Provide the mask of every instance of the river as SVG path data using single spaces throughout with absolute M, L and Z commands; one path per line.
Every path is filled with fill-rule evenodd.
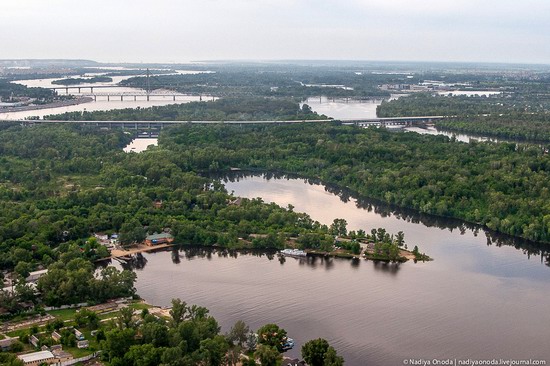
M 301 345 L 307 340 L 319 337 L 325 338 L 345 357 L 347 366 L 378 365 L 402 365 L 405 359 L 543 359 L 550 361 L 548 342 L 550 335 L 550 269 L 539 254 L 537 245 L 504 238 L 500 240 L 480 229 L 459 222 L 399 211 L 367 201 L 354 199 L 347 193 L 300 179 L 243 176 L 226 181 L 227 190 L 243 197 L 261 197 L 267 202 L 295 206 L 295 210 L 307 212 L 316 220 L 328 224 L 335 218 L 347 219 L 349 229 L 384 227 L 393 234 L 403 229 L 408 246 L 417 245 L 436 260 L 431 262 L 396 265 L 379 264 L 364 260 L 307 258 L 303 259 L 288 258 L 283 263 L 275 256 L 192 250 L 143 254 L 136 263 L 138 293 L 146 300 L 157 305 L 169 306 L 171 297 L 179 297 L 191 304 L 207 306 L 226 331 L 236 320 L 241 319 L 255 329 L 268 322 L 274 322 L 285 328 L 298 344 L 288 355 L 298 356 Z
M 100 94 L 95 101 L 71 106 L 41 109 L 37 110 L 0 113 L 0 119 L 9 120 L 18 119 L 25 119 L 29 117 L 37 117 L 42 118 L 48 115 L 79 111 L 94 111 L 118 109 L 133 108 L 144 108 L 148 107 L 190 102 L 211 99 L 208 97 L 202 96 L 177 96 L 175 102 L 172 95 L 159 95 L 151 96 L 148 102 L 146 96 L 138 96 L 134 102 L 134 97 L 126 96 L 122 102 L 119 97 L 111 97 L 108 99 L 105 93 L 118 94 L 124 93 L 128 94 L 137 93 L 144 93 L 142 89 L 127 87 L 113 87 L 106 89 L 95 89 L 95 92 Z M 58 87 L 64 86 L 51 83 L 62 78 L 49 78 L 45 79 L 20 80 L 15 82 L 30 87 L 41 87 L 45 88 Z M 113 76 L 111 82 L 104 82 L 98 83 L 95 85 L 116 85 L 122 81 L 139 75 L 132 75 L 130 76 Z M 78 93 L 78 89 L 69 89 L 69 94 L 73 95 L 77 97 L 89 94 L 91 89 L 87 88 Z M 212 71 L 200 71 L 176 70 L 176 74 L 194 74 L 203 72 L 208 73 Z M 71 85 L 71 88 L 88 85 L 89 86 L 95 84 L 83 83 L 79 85 Z M 85 76 L 93 76 L 102 75 L 105 73 L 90 73 Z M 58 90 L 58 94 L 62 95 L 66 93 L 64 90 Z M 124 70 L 133 70 L 124 68 Z M 74 76 L 74 78 L 83 76 Z
M 377 118 L 377 107 L 382 103 L 383 99 L 360 100 L 336 98 L 336 99 L 324 97 L 310 97 L 305 102 L 316 112 L 337 119 L 372 119 Z M 453 137 L 458 141 L 465 142 L 470 142 L 470 140 L 481 141 L 492 141 L 496 142 L 505 140 L 491 137 L 452 132 L 440 130 L 433 126 L 426 127 L 428 128 L 414 127 L 398 128 L 399 131 L 413 132 L 421 134 L 438 135 Z M 463 95 L 473 96 L 471 95 L 492 95 L 498 92 L 478 91 L 472 91 L 464 92 L 456 91 L 448 94 Z M 396 99 L 401 96 L 396 94 L 391 96 L 388 100 Z

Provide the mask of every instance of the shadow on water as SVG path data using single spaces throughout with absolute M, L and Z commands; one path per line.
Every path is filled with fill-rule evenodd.
M 535 242 L 495 232 L 483 226 L 456 219 L 426 214 L 410 209 L 394 206 L 378 200 L 360 196 L 351 190 L 334 185 L 324 183 L 318 179 L 303 178 L 297 175 L 268 172 L 240 171 L 227 172 L 207 175 L 211 178 L 221 180 L 225 182 L 236 182 L 251 177 L 261 177 L 268 180 L 275 179 L 289 180 L 294 179 L 299 179 L 310 185 L 320 185 L 324 187 L 325 191 L 338 197 L 343 203 L 350 203 L 354 201 L 357 208 L 372 212 L 384 218 L 392 217 L 415 224 L 421 224 L 429 228 L 433 227 L 441 229 L 446 229 L 451 232 L 458 230 L 461 236 L 470 231 L 475 237 L 481 233 L 485 234 L 487 246 L 510 246 L 520 251 L 528 257 L 540 255 L 542 263 L 550 267 L 550 244 Z
M 289 260 L 294 260 L 298 261 L 299 266 L 305 266 L 314 269 L 319 269 L 330 270 L 334 268 L 336 261 L 341 262 L 349 262 L 352 268 L 358 268 L 362 262 L 370 262 L 374 263 L 375 269 L 393 274 L 397 273 L 400 264 L 391 264 L 375 261 L 369 261 L 365 259 L 351 258 L 340 258 L 318 255 L 309 255 L 306 257 L 291 257 L 289 258 L 279 254 L 277 250 L 269 250 L 233 249 L 214 247 L 192 246 L 181 246 L 167 249 L 162 249 L 154 252 L 165 252 L 170 251 L 171 259 L 172 263 L 179 264 L 183 261 L 189 261 L 197 259 L 203 259 L 210 260 L 215 257 L 222 258 L 229 258 L 238 259 L 239 256 L 246 255 L 266 258 L 270 261 L 278 261 L 282 266 Z M 125 257 L 125 261 L 119 261 L 122 268 L 129 270 L 143 270 L 146 266 L 148 262 L 147 258 L 142 253 L 138 253 L 131 256 Z M 103 268 L 113 263 L 112 260 L 98 262 L 97 266 Z

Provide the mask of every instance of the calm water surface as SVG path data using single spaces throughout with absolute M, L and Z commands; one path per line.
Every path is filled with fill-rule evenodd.
M 245 177 L 226 182 L 227 189 L 242 197 L 261 197 L 266 201 L 294 205 L 296 210 L 307 212 L 315 219 L 328 224 L 335 218 L 346 218 L 351 229 L 384 227 L 392 233 L 403 230 L 409 246 L 417 245 L 436 260 L 428 263 L 407 263 L 397 266 L 363 261 L 312 258 L 302 259 L 287 258 L 282 264 L 276 256 L 230 255 L 224 252 L 163 252 L 142 255 L 137 263 L 137 292 L 148 301 L 158 305 L 168 305 L 173 297 L 208 307 L 226 331 L 237 319 L 242 319 L 254 329 L 270 321 L 285 327 L 299 345 L 289 355 L 297 355 L 302 344 L 311 338 L 324 337 L 345 357 L 347 365 L 403 365 L 403 359 L 422 358 L 431 360 L 435 358 L 480 359 L 492 358 L 543 359 L 550 361 L 548 342 L 550 335 L 550 269 L 541 258 L 536 245 L 514 241 L 502 241 L 499 245 L 482 230 L 473 230 L 460 223 L 396 212 L 364 201 L 358 201 L 341 192 L 330 193 L 324 186 L 297 179 L 267 179 L 263 177 Z
M 93 90 L 99 94 L 96 101 L 71 106 L 5 113 L 0 113 L 0 119 L 24 119 L 33 116 L 37 116 L 41 118 L 48 115 L 79 111 L 95 111 L 119 109 L 132 108 L 142 108 L 192 102 L 193 101 L 208 100 L 212 99 L 208 97 L 192 96 L 177 96 L 175 102 L 171 95 L 161 96 L 151 96 L 149 101 L 146 100 L 146 96 L 138 96 L 135 102 L 133 97 L 126 96 L 122 102 L 119 97 L 113 96 L 108 99 L 106 95 L 100 95 L 105 93 L 118 94 L 125 93 L 129 94 L 134 93 L 144 93 L 142 89 L 126 87 L 111 87 L 113 88 L 97 89 Z M 61 85 L 52 84 L 52 81 L 62 79 L 60 78 L 49 78 L 45 79 L 23 80 L 13 82 L 30 87 L 64 87 Z M 94 84 L 97 85 L 116 85 L 121 81 L 140 75 L 133 75 L 131 76 L 115 76 L 111 77 L 114 81 Z M 77 89 L 69 89 L 69 94 L 79 97 L 85 95 L 90 94 L 90 88 L 82 89 L 80 94 Z M 177 70 L 176 74 L 194 74 L 201 73 L 202 71 Z M 60 95 L 66 94 L 65 90 L 57 90 Z M 100 75 L 103 73 L 91 73 L 86 76 Z M 93 85 L 85 82 L 79 86 Z M 78 78 L 82 76 L 75 76 L 72 78 Z M 207 73 L 211 71 L 203 71 Z

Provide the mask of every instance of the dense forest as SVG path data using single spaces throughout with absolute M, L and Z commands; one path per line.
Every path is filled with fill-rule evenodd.
M 536 142 L 550 142 L 550 103 L 546 104 L 536 100 L 524 99 L 521 94 L 516 93 L 503 95 L 483 96 L 450 96 L 421 93 L 415 94 L 390 101 L 384 101 L 378 108 L 379 117 L 422 116 L 432 115 L 453 117 L 435 123 L 436 127 L 444 130 L 519 140 L 526 140 Z
M 550 158 L 543 147 L 508 143 L 457 143 L 444 136 L 425 136 L 414 134 L 400 134 L 377 129 L 363 129 L 324 123 L 315 125 L 230 127 L 226 126 L 181 126 L 161 136 L 161 145 L 170 151 L 179 163 L 200 171 L 221 170 L 231 167 L 294 173 L 347 187 L 364 196 L 376 198 L 389 203 L 431 214 L 459 218 L 484 225 L 490 229 L 536 241 L 550 241 L 550 208 L 547 203 L 549 192 L 547 186 L 550 167 Z
M 502 115 L 496 114 L 487 116 L 467 117 L 469 118 L 462 117 L 442 120 L 435 122 L 435 126 L 441 130 L 445 130 L 489 136 L 499 137 L 521 141 L 544 142 L 550 142 L 550 114 L 537 114 L 511 113 Z
M 323 115 L 319 115 L 306 104 L 301 107 L 299 103 L 293 100 L 287 99 L 261 98 L 242 98 L 236 99 L 225 98 L 212 101 L 202 102 L 196 102 L 133 109 L 131 108 L 105 111 L 81 112 L 68 112 L 63 114 L 46 116 L 45 119 L 62 120 L 127 120 L 131 121 L 138 120 L 178 120 L 185 121 L 202 120 L 221 121 L 244 120 L 305 120 L 328 119 Z
M 10 82 L 6 80 L 0 79 L 0 101 L 8 101 L 12 98 L 26 97 L 31 98 L 35 98 L 39 100 L 46 101 L 51 101 L 56 97 L 56 93 L 52 90 L 43 88 L 30 88 L 20 84 Z

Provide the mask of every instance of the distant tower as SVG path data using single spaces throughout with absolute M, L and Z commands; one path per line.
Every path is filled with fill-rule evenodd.
M 150 87 L 150 73 L 149 68 L 147 68 L 146 79 L 146 89 L 147 101 L 149 101 Z

